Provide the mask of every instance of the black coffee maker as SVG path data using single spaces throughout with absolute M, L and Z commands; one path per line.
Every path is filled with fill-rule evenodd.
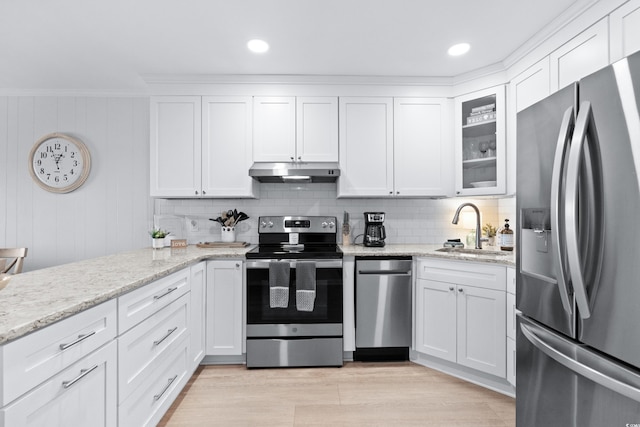
M 385 214 L 384 212 L 364 212 L 365 222 L 364 246 L 369 247 L 381 247 L 385 246 L 385 242 L 386 234 L 384 225 L 383 225 Z

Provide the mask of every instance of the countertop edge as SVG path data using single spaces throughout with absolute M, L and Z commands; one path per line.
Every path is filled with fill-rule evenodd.
M 12 277 L 6 288 L 0 291 L 3 307 L 0 311 L 0 346 L 78 313 L 125 294 L 166 276 L 202 261 L 220 259 L 244 259 L 246 253 L 256 245 L 251 245 L 243 248 L 218 248 L 210 249 L 191 246 L 185 249 L 155 249 L 148 248 L 90 259 L 24 273 Z M 515 267 L 515 255 L 495 256 L 474 256 L 436 252 L 440 245 L 411 244 L 389 244 L 382 248 L 370 248 L 358 245 L 339 245 L 344 256 L 396 256 L 429 257 L 457 261 L 489 263 Z
M 256 245 L 252 245 L 242 248 L 199 248 L 190 246 L 186 249 L 155 249 L 148 248 L 90 259 L 24 273 L 12 277 L 6 288 L 0 291 L 0 296 L 4 306 L 0 311 L 0 346 L 8 343 L 86 310 L 135 290 L 150 283 L 202 261 L 213 259 L 244 259 L 246 252 Z M 64 295 L 66 280 L 53 278 L 66 268 L 77 268 L 81 275 L 99 265 L 122 264 L 127 265 L 126 260 L 131 257 L 137 258 L 144 257 L 152 262 L 142 266 L 143 272 L 135 272 L 126 278 L 120 279 L 110 276 L 110 269 L 95 278 L 106 281 L 105 287 L 97 289 L 92 288 L 91 278 L 83 287 L 71 286 L 73 290 L 78 291 L 76 295 Z M 40 309 L 47 306 L 42 295 L 57 295 L 59 299 L 51 310 Z M 47 287 L 47 292 L 42 292 L 43 287 Z
M 505 255 L 473 255 L 457 253 L 450 253 L 436 252 L 443 247 L 441 245 L 411 244 L 391 244 L 380 248 L 369 247 L 365 247 L 361 245 L 341 245 L 339 246 L 342 251 L 344 256 L 374 256 L 400 256 L 423 257 L 429 257 L 457 261 L 497 264 L 515 268 L 515 252 L 510 253 L 505 251 Z M 496 248 L 492 247 L 487 250 L 499 250 Z

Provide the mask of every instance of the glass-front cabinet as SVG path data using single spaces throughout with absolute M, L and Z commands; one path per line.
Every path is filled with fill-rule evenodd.
M 505 86 L 499 86 L 493 88 L 461 96 L 455 99 L 456 128 L 455 166 L 456 170 L 456 195 L 462 196 L 504 194 L 506 190 L 505 155 Z

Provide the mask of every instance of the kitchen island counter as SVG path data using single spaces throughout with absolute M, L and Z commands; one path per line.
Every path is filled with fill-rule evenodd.
M 401 256 L 434 257 L 452 260 L 469 261 L 499 264 L 507 266 L 515 266 L 515 252 L 503 252 L 499 255 L 493 255 L 489 253 L 480 255 L 451 252 L 438 252 L 437 249 L 442 249 L 442 245 L 416 244 L 388 244 L 383 247 L 366 247 L 362 245 L 339 245 L 345 256 Z M 500 251 L 498 247 L 486 247 L 485 249 L 490 252 Z
M 0 345 L 68 317 L 106 301 L 117 297 L 203 260 L 221 258 L 244 258 L 245 253 L 254 246 L 249 246 L 242 248 L 198 248 L 194 244 L 184 248 L 143 249 L 95 258 L 28 272 L 13 276 L 7 286 L 0 291 Z

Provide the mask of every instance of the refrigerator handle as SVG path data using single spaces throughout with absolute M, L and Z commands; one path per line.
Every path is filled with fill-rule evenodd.
M 520 329 L 522 333 L 535 347 L 546 355 L 575 373 L 619 394 L 627 397 L 640 403 L 640 375 L 621 365 L 607 359 L 579 345 L 557 336 L 534 324 L 520 320 Z
M 593 286 L 597 286 L 602 258 L 603 244 L 602 234 L 604 229 L 603 224 L 601 171 L 599 144 L 590 102 L 586 101 L 581 103 L 569 154 L 564 212 L 564 219 L 566 238 L 566 251 L 569 270 L 577 305 L 582 318 L 587 320 L 591 315 L 590 305 L 586 286 L 585 273 L 581 261 L 579 235 L 579 225 L 583 225 L 582 230 L 586 230 L 586 240 L 582 242 L 585 247 L 589 264 L 584 267 L 589 270 L 588 279 Z M 583 197 L 579 201 L 581 178 L 588 193 L 583 193 Z M 579 217 L 580 207 L 585 214 Z
M 574 127 L 574 108 L 570 107 L 565 111 L 561 125 L 555 152 L 552 174 L 551 189 L 551 199 L 550 203 L 551 211 L 551 227 L 552 239 L 555 243 L 555 253 L 554 264 L 557 283 L 563 307 L 568 314 L 572 314 L 572 307 L 568 283 L 569 277 L 563 256 L 565 252 L 565 243 L 562 235 L 559 230 L 565 226 L 559 227 L 563 219 L 559 210 L 562 205 L 561 201 L 564 196 L 563 185 L 564 181 L 566 160 L 569 152 L 570 142 Z

